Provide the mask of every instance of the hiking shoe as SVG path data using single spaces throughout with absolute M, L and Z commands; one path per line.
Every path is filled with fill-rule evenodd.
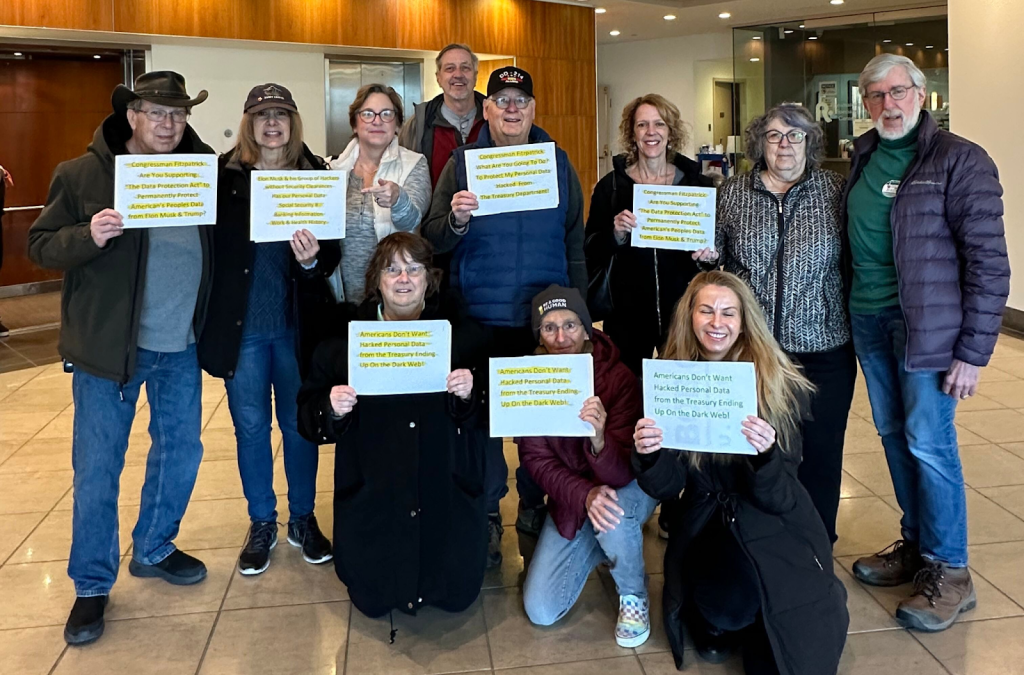
M 960 613 L 974 608 L 977 603 L 974 585 L 968 567 L 954 568 L 942 563 L 926 561 L 924 566 L 914 577 L 914 593 L 898 605 L 896 619 L 902 626 L 929 632 L 942 631 L 952 625 Z
M 133 576 L 159 578 L 164 580 L 174 585 L 191 585 L 199 582 L 206 578 L 207 570 L 204 564 L 198 559 L 179 550 L 175 550 L 163 560 L 153 565 L 146 565 L 137 561 L 133 558 L 129 564 L 129 571 Z
M 895 586 L 910 582 L 924 565 L 917 543 L 901 539 L 876 554 L 862 558 L 856 561 L 852 568 L 853 573 L 856 578 L 866 584 L 874 586 Z
M 10 332 L 8 328 L 0 321 L 0 338 L 4 338 L 9 336 Z
M 309 514 L 308 516 L 289 522 L 288 527 L 288 542 L 293 546 L 301 548 L 303 559 L 307 562 L 313 564 L 320 564 L 333 560 L 333 549 L 331 543 L 321 531 L 318 525 L 315 515 Z
M 519 551 L 524 561 L 524 570 L 529 568 L 547 512 L 547 507 L 543 503 L 536 507 L 528 509 L 520 499 L 518 506 L 515 526 L 517 533 Z
M 487 568 L 494 568 L 501 565 L 503 558 L 501 547 L 501 542 L 504 530 L 501 520 L 500 513 L 488 514 L 488 547 L 486 564 Z
M 278 540 L 277 523 L 271 522 L 258 521 L 251 523 L 249 531 L 247 541 L 238 558 L 238 569 L 241 574 L 248 576 L 261 574 L 269 567 L 271 551 L 275 548 Z
M 641 599 L 634 595 L 625 595 L 620 597 L 618 618 L 615 630 L 615 636 L 618 646 L 626 648 L 635 648 L 646 642 L 650 635 L 649 602 L 647 598 Z
M 104 632 L 104 612 L 109 596 L 103 595 L 101 596 L 81 597 L 77 598 L 68 618 L 64 630 L 64 638 L 67 644 L 78 646 L 89 644 L 96 641 Z

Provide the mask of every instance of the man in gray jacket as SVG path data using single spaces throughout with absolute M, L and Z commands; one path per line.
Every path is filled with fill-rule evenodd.
M 86 154 L 57 166 L 45 208 L 29 233 L 29 257 L 43 268 L 63 270 L 62 324 L 58 348 L 65 360 L 75 365 L 72 384 L 75 413 L 72 446 L 74 485 L 72 541 L 68 570 L 78 596 L 65 626 L 65 640 L 74 646 L 93 642 L 104 633 L 104 609 L 119 568 L 118 509 L 119 484 L 141 387 L 145 383 L 150 412 L 150 449 L 128 571 L 134 576 L 159 578 L 176 585 L 197 584 L 207 576 L 203 562 L 176 549 L 173 543 L 194 486 L 203 450 L 200 440 L 202 382 L 194 345 L 203 327 L 212 268 L 211 249 L 212 227 L 124 228 L 122 215 L 113 209 L 116 155 L 129 154 L 214 153 L 187 124 L 191 108 L 207 99 L 206 90 L 190 99 L 182 75 L 167 71 L 144 74 L 136 80 L 135 91 L 119 85 L 112 95 L 113 112 L 97 130 Z

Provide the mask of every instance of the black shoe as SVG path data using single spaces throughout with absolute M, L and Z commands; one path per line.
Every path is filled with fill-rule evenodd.
M 67 644 L 78 646 L 89 644 L 96 641 L 104 633 L 104 612 L 109 596 L 78 597 L 72 609 L 65 626 L 64 637 Z
M 520 554 L 524 561 L 524 570 L 529 568 L 547 512 L 547 507 L 543 503 L 536 507 L 528 509 L 520 499 L 517 511 L 517 519 L 515 524 Z
M 200 582 L 207 577 L 207 570 L 204 564 L 198 559 L 179 550 L 176 550 L 160 562 L 153 565 L 146 565 L 132 559 L 129 564 L 129 571 L 133 576 L 147 578 L 160 578 L 174 585 L 192 585 Z
M 0 338 L 4 338 L 9 336 L 10 332 L 8 328 L 0 321 Z
M 238 570 L 243 575 L 259 575 L 269 567 L 271 550 L 276 546 L 278 539 L 277 522 L 253 522 L 250 527 L 246 544 L 240 554 L 238 560 Z
M 690 613 L 687 623 L 687 627 L 694 642 L 699 657 L 705 661 L 714 664 L 720 664 L 726 661 L 734 652 L 736 648 L 736 637 L 734 633 L 722 630 L 711 624 L 699 614 L 699 610 L 694 609 Z
M 288 542 L 293 546 L 301 548 L 303 557 L 306 562 L 313 564 L 321 564 L 333 559 L 333 551 L 331 543 L 323 534 L 319 528 L 315 515 L 311 514 L 305 518 L 289 522 L 288 529 Z
M 500 513 L 488 514 L 488 547 L 486 564 L 488 568 L 494 568 L 501 565 L 503 558 L 501 548 L 501 542 L 504 530 L 501 520 Z

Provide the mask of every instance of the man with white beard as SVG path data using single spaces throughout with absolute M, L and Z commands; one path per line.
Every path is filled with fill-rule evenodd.
M 857 139 L 844 201 L 846 281 L 854 344 L 867 386 L 874 422 L 882 442 L 902 516 L 900 539 L 883 551 L 853 564 L 854 575 L 865 584 L 890 587 L 913 581 L 912 593 L 899 604 L 896 617 L 903 626 L 929 631 L 945 630 L 963 612 L 976 607 L 976 594 L 967 565 L 967 521 L 965 491 L 954 423 L 956 403 L 975 394 L 981 367 L 986 366 L 995 346 L 1008 293 L 1010 275 L 1003 224 L 1002 190 L 995 165 L 981 146 L 941 129 L 922 106 L 926 98 L 926 77 L 909 58 L 886 53 L 871 59 L 859 77 L 859 89 L 876 128 Z

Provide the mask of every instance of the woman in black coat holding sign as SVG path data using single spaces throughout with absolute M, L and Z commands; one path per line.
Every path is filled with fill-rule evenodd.
M 714 662 L 723 662 L 733 648 L 742 647 L 746 675 L 827 675 L 836 673 L 849 622 L 844 585 L 833 574 L 830 542 L 808 494 L 796 476 L 802 447 L 798 423 L 812 387 L 773 340 L 751 291 L 739 277 L 719 271 L 699 274 L 678 304 L 662 359 L 753 362 L 757 378 L 758 416 L 743 421 L 743 433 L 755 452 L 751 455 L 717 454 L 662 449 L 664 434 L 650 418 L 641 419 L 635 428 L 633 462 L 640 487 L 657 500 L 682 494 L 681 504 L 669 523 L 663 602 L 665 627 L 678 669 L 683 667 L 682 623 L 687 623 L 701 657 Z
M 380 241 L 367 267 L 366 278 L 367 297 L 355 311 L 356 321 L 448 320 L 451 324 L 453 370 L 448 377 L 447 392 L 363 397 L 348 384 L 349 341 L 340 337 L 320 344 L 298 398 L 300 431 L 314 443 L 335 442 L 335 568 L 354 605 L 367 616 L 377 617 L 396 609 L 411 614 L 427 604 L 452 612 L 465 610 L 478 596 L 483 578 L 488 537 L 487 516 L 483 499 L 484 447 L 474 440 L 482 405 L 474 386 L 473 367 L 485 364 L 485 329 L 468 318 L 463 302 L 456 292 L 438 293 L 441 271 L 431 265 L 432 248 L 426 240 L 411 233 L 393 233 Z

